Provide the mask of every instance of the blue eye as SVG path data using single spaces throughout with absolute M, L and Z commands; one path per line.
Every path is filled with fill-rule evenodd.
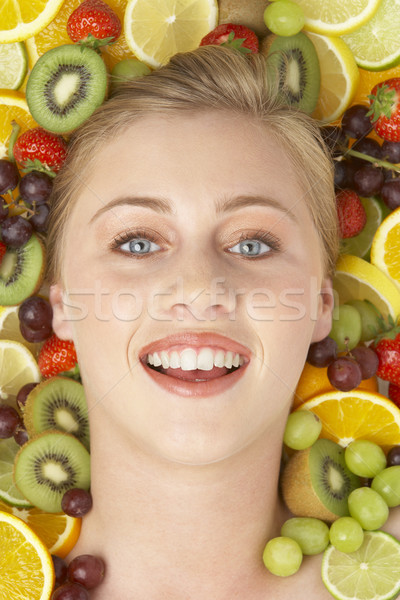
M 270 252 L 274 249 L 266 243 L 256 239 L 247 239 L 243 240 L 234 246 L 229 249 L 230 252 L 235 253 L 242 254 L 243 256 L 256 257 Z
M 142 255 L 147 254 L 161 249 L 159 245 L 147 239 L 143 238 L 134 238 L 120 245 L 119 249 L 125 252 L 138 255 Z

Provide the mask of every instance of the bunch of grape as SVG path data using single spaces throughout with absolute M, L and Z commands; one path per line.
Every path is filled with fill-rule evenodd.
M 92 555 L 86 554 L 75 557 L 68 566 L 64 560 L 52 554 L 52 556 L 55 572 L 55 589 L 51 597 L 52 600 L 89 600 L 89 590 L 95 588 L 101 583 L 104 577 L 105 570 L 105 566 L 102 559 Z

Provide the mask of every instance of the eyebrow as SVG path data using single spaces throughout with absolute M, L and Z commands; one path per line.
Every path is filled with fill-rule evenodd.
M 298 222 L 295 214 L 288 208 L 284 207 L 278 200 L 265 196 L 248 194 L 228 198 L 216 203 L 216 213 L 221 214 L 235 211 L 241 208 L 256 206 L 268 207 L 276 209 L 288 217 L 295 222 Z M 90 223 L 94 221 L 103 213 L 109 211 L 118 206 L 140 206 L 162 214 L 172 215 L 176 214 L 169 202 L 161 197 L 146 197 L 124 196 L 115 199 L 100 208 L 91 218 Z

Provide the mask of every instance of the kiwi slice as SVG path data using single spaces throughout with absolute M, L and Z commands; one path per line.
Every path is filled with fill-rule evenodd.
M 320 68 L 317 53 L 311 41 L 304 33 L 301 32 L 293 36 L 276 36 L 269 48 L 267 59 L 267 71 L 270 77 L 274 79 L 278 76 L 281 93 L 287 103 L 309 114 L 315 110 L 319 96 L 320 86 Z
M 40 433 L 46 430 L 53 429 L 64 431 L 73 435 L 90 451 L 89 425 L 87 405 L 83 386 L 78 382 L 67 377 L 56 376 L 44 381 L 35 387 L 29 394 L 24 409 L 23 417 L 25 426 L 30 436 Z
M 90 48 L 75 44 L 67 44 L 53 48 L 43 54 L 35 64 L 27 82 L 26 97 L 30 112 L 39 125 L 53 132 L 60 133 L 70 132 L 84 122 L 104 100 L 107 88 L 107 73 L 104 61 L 98 53 Z
M 36 234 L 32 234 L 31 238 L 22 246 L 18 248 L 12 248 L 8 247 L 0 266 L 0 305 L 9 306 L 18 304 L 36 292 L 40 287 L 44 276 L 45 256 L 44 246 Z
M 88 490 L 90 486 L 90 456 L 83 444 L 72 435 L 54 430 L 50 430 L 36 436 L 23 445 L 17 454 L 14 465 L 14 483 L 28 501 L 41 510 L 51 513 L 61 512 L 61 501 L 65 492 L 72 488 L 80 488 Z
M 342 516 L 349 516 L 347 501 L 349 495 L 353 490 L 361 485 L 359 478 L 348 470 L 344 458 L 344 448 L 329 439 L 319 439 L 311 447 L 293 454 L 283 471 L 282 480 L 282 493 L 285 503 L 294 516 L 303 517 L 314 517 L 326 521 L 331 522 Z

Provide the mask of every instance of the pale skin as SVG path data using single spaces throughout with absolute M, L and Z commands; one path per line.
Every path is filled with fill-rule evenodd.
M 81 536 L 69 559 L 84 552 L 102 556 L 107 566 L 105 581 L 90 595 L 97 600 L 124 598 L 139 600 L 243 600 L 331 598 L 320 579 L 320 557 L 306 558 L 298 574 L 286 579 L 270 575 L 261 561 L 265 542 L 277 535 L 288 514 L 277 493 L 283 431 L 292 398 L 310 343 L 322 339 L 330 332 L 332 304 L 331 285 L 323 270 L 320 243 L 307 207 L 305 195 L 283 151 L 265 130 L 247 118 L 216 112 L 171 117 L 152 116 L 134 124 L 100 151 L 68 221 L 62 276 L 51 290 L 55 332 L 76 344 L 90 412 L 93 510 L 84 518 Z M 142 349 L 153 341 L 178 332 L 217 332 L 247 347 L 250 359 L 241 378 L 227 390 L 207 397 L 184 397 L 163 389 L 150 378 L 139 361 Z M 157 236 L 147 254 L 138 258 L 126 240 L 113 241 L 128 232 L 132 239 L 145 240 L 149 230 Z M 272 243 L 261 242 L 259 259 L 243 256 L 240 240 L 257 240 L 258 231 L 267 232 Z M 142 198 L 162 200 L 164 211 Z M 229 210 L 217 212 L 217 206 L 230 201 Z

